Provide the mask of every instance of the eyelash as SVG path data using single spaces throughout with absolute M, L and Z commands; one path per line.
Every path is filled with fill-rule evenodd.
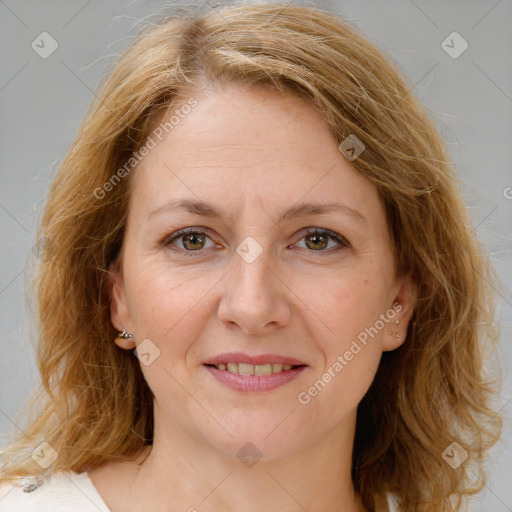
M 321 228 L 313 228 L 303 233 L 299 241 L 309 235 L 321 235 L 334 240 L 341 245 L 335 249 L 323 250 L 316 250 L 318 251 L 311 250 L 307 251 L 315 255 L 321 253 L 325 253 L 329 255 L 340 250 L 351 247 L 350 243 L 342 236 L 330 230 Z M 187 234 L 204 234 L 211 238 L 208 234 L 210 231 L 206 228 L 195 227 L 191 228 L 186 228 L 175 233 L 169 236 L 162 242 L 165 247 L 171 246 L 171 243 Z M 195 253 L 199 253 L 203 250 L 190 250 L 171 248 L 172 251 L 189 257 L 189 256 L 193 257 Z

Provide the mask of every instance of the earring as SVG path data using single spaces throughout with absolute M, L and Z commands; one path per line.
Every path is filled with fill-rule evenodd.
M 122 332 L 118 334 L 118 338 L 125 339 L 130 339 L 134 337 L 133 334 L 129 333 L 126 332 L 126 328 L 125 330 L 124 328 Z
M 127 332 L 124 328 L 123 331 L 119 333 L 115 339 L 115 343 L 119 346 L 124 348 L 126 345 L 126 341 L 129 340 L 133 340 L 134 337 L 133 334 Z
M 395 332 L 391 331 L 388 331 L 388 333 L 390 336 L 394 336 L 393 335 L 397 338 L 400 338 L 401 336 L 400 332 L 396 331 Z M 396 320 L 392 323 L 394 323 L 394 325 L 399 325 L 399 320 Z

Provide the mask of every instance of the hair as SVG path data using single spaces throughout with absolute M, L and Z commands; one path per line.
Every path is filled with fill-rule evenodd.
M 483 464 L 487 452 L 499 439 L 502 421 L 490 404 L 501 381 L 483 366 L 496 349 L 497 328 L 493 322 L 493 288 L 499 284 L 470 222 L 449 155 L 438 129 L 412 92 L 413 86 L 389 56 L 370 42 L 349 22 L 321 9 L 294 5 L 241 3 L 194 12 L 176 11 L 145 27 L 118 59 L 111 73 L 107 76 L 50 188 L 36 242 L 46 250 L 32 284 L 38 307 L 37 365 L 42 379 L 22 415 L 35 411 L 24 434 L 14 438 L 2 451 L 2 480 L 43 473 L 29 454 L 44 439 L 59 455 L 48 471 L 84 471 L 114 460 L 124 460 L 153 442 L 153 395 L 143 376 L 137 358 L 113 344 L 117 332 L 110 321 L 108 271 L 118 263 L 124 234 L 132 172 L 125 165 L 148 143 L 159 123 L 206 87 L 228 81 L 270 88 L 283 94 L 295 94 L 320 111 L 339 144 L 350 134 L 362 141 L 366 149 L 350 164 L 375 186 L 384 205 L 395 258 L 397 276 L 410 276 L 418 295 L 406 339 L 400 348 L 383 354 L 375 379 L 358 406 L 352 465 L 353 485 L 368 510 L 386 510 L 385 495 L 391 492 L 401 499 L 400 510 L 411 512 L 459 510 L 464 497 L 480 491 L 485 483 Z M 443 451 L 455 441 L 467 452 L 467 460 L 455 470 L 443 458 Z

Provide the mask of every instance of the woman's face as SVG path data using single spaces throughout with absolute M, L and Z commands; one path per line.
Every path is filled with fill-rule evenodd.
M 155 427 L 179 434 L 232 457 L 250 441 L 268 460 L 315 445 L 319 441 L 352 434 L 357 406 L 373 380 L 383 351 L 395 349 L 403 342 L 411 312 L 408 284 L 396 280 L 384 210 L 374 186 L 352 169 L 321 116 L 309 104 L 293 97 L 284 97 L 271 90 L 230 83 L 222 89 L 195 96 L 198 104 L 151 150 L 134 172 L 120 271 L 112 275 L 112 321 L 116 328 L 134 333 L 143 374 L 155 396 Z M 222 363 L 231 363 L 224 371 Z

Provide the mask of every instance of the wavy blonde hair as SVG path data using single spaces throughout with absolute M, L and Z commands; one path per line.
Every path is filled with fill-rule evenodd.
M 59 454 L 49 471 L 85 471 L 110 461 L 131 457 L 153 441 L 153 395 L 144 379 L 137 358 L 112 343 L 117 333 L 110 321 L 107 271 L 118 260 L 125 225 L 131 173 L 119 180 L 99 199 L 97 193 L 147 141 L 158 122 L 205 86 L 229 79 L 297 95 L 319 110 L 339 143 L 353 133 L 367 148 L 351 165 L 376 187 L 384 203 L 394 247 L 397 274 L 411 276 L 419 295 L 407 339 L 399 349 L 384 353 L 374 381 L 358 408 L 352 475 L 354 486 L 368 510 L 386 510 L 385 495 L 390 491 L 401 499 L 401 511 L 416 512 L 459 510 L 464 496 L 480 491 L 484 483 L 483 461 L 487 451 L 499 438 L 502 422 L 489 404 L 500 378 L 489 379 L 484 369 L 485 358 L 494 353 L 497 334 L 493 326 L 492 287 L 498 284 L 469 220 L 447 150 L 436 127 L 412 93 L 413 87 L 387 56 L 368 41 L 349 23 L 319 9 L 281 4 L 240 4 L 197 12 L 177 12 L 144 29 L 135 42 L 126 49 L 101 88 L 51 186 L 37 241 L 47 249 L 33 284 L 39 310 L 39 336 L 36 355 L 42 383 L 21 415 L 32 415 L 24 435 L 14 438 L 2 453 L 2 479 L 43 473 L 29 454 L 45 439 Z M 467 460 L 455 470 L 446 463 L 441 453 L 455 441 L 469 454 Z

